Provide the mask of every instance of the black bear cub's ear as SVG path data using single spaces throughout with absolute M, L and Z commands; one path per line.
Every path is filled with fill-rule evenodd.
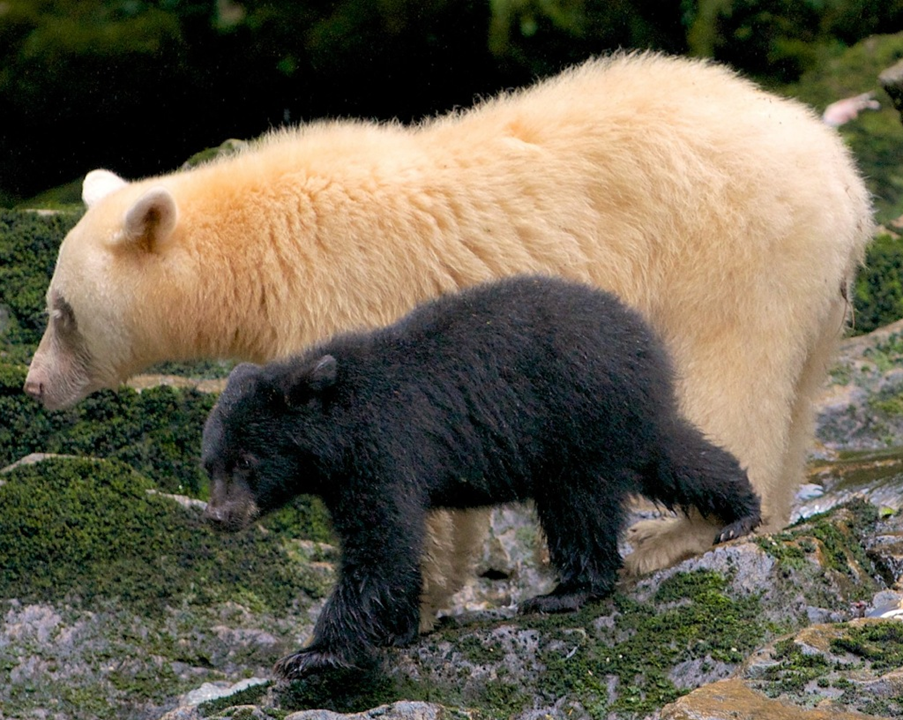
M 250 363 L 242 363 L 233 368 L 228 377 L 226 389 L 224 392 L 228 397 L 234 397 L 239 396 L 251 390 L 254 386 L 254 380 L 259 374 L 260 366 Z
M 326 354 L 311 364 L 307 363 L 300 367 L 287 378 L 284 387 L 286 405 L 293 406 L 302 404 L 314 395 L 326 390 L 334 385 L 336 379 L 337 367 L 336 359 L 331 355 Z
M 243 362 L 234 367 L 230 374 L 228 379 L 232 381 L 239 382 L 247 378 L 258 374 L 261 366 L 247 362 Z

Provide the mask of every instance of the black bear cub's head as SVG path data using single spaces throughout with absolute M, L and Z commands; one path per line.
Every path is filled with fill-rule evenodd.
M 208 417 L 202 437 L 202 463 L 211 480 L 210 496 L 204 518 L 218 529 L 231 532 L 243 529 L 260 516 L 282 506 L 298 494 L 317 492 L 320 486 L 316 458 L 325 447 L 322 394 L 334 384 L 336 375 L 336 360 L 327 355 L 312 360 L 279 366 L 263 367 L 247 363 L 237 366 L 230 375 L 225 389 Z

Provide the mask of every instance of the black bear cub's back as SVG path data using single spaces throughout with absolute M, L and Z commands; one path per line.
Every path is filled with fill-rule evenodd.
M 601 461 L 642 467 L 647 462 L 656 427 L 645 422 L 652 413 L 673 413 L 669 360 L 640 316 L 606 293 L 573 283 L 546 277 L 517 277 L 440 298 L 417 309 L 397 324 L 377 332 L 364 341 L 357 335 L 325 348 L 354 376 L 353 384 L 363 396 L 379 398 L 372 430 L 392 436 L 408 434 L 420 457 L 412 461 L 442 468 L 429 493 L 434 506 L 469 507 L 533 497 L 537 482 L 552 482 L 573 464 Z M 622 491 L 641 491 L 637 485 Z

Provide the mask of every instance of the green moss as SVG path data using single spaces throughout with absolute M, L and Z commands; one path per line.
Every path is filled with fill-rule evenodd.
M 896 393 L 884 399 L 873 398 L 869 400 L 868 405 L 872 410 L 878 412 L 891 416 L 898 416 L 903 415 L 903 393 Z
M 0 416 L 5 420 L 0 426 L 0 468 L 35 452 L 101 458 L 120 461 L 152 480 L 156 487 L 166 492 L 205 497 L 207 480 L 200 466 L 201 433 L 206 417 L 216 400 L 215 395 L 163 386 L 137 392 L 127 387 L 96 393 L 73 408 L 59 412 L 47 412 L 22 392 L 26 368 L 0 362 Z M 263 524 L 279 537 L 308 539 L 320 542 L 334 542 L 328 512 L 317 498 L 301 496 L 287 507 L 267 518 Z
M 842 637 L 831 640 L 831 650 L 838 653 L 848 653 L 869 662 L 873 672 L 880 674 L 903 667 L 903 625 L 898 622 L 891 621 L 880 623 L 871 623 L 856 627 L 849 627 Z
M 408 694 L 402 690 L 397 681 L 381 671 L 367 673 L 339 671 L 321 676 L 315 676 L 302 680 L 293 682 L 278 690 L 279 704 L 282 708 L 291 710 L 305 708 L 323 708 L 343 713 L 359 712 L 404 698 L 408 700 L 422 700 L 428 692 L 424 686 Z
M 320 679 L 295 683 L 287 692 L 278 692 L 280 707 L 294 711 L 318 706 L 346 713 L 402 699 L 431 701 L 447 707 L 477 707 L 490 718 L 515 716 L 530 708 L 536 697 L 551 703 L 580 705 L 591 718 L 650 714 L 685 692 L 668 677 L 671 670 L 682 661 L 737 664 L 775 630 L 762 621 L 758 596 L 732 597 L 727 579 L 715 572 L 678 573 L 664 583 L 650 601 L 641 603 L 619 594 L 570 614 L 519 617 L 505 622 L 513 636 L 526 631 L 539 642 L 535 656 L 517 654 L 527 669 L 519 687 L 510 682 L 505 672 L 506 653 L 510 652 L 501 636 L 491 633 L 499 624 L 488 620 L 475 621 L 465 629 L 443 629 L 420 641 L 435 647 L 447 641 L 460 659 L 461 680 L 475 672 L 495 678 L 469 688 L 453 673 L 438 669 L 441 679 L 425 670 L 418 674 L 419 680 L 402 682 L 397 674 L 378 672 L 362 681 L 354 678 Z M 609 614 L 617 627 L 613 633 L 596 621 Z
M 776 643 L 771 653 L 773 662 L 759 670 L 754 680 L 754 685 L 771 697 L 789 696 L 795 703 L 810 706 L 816 705 L 828 693 L 836 705 L 857 711 L 888 718 L 903 718 L 903 699 L 898 697 L 884 698 L 876 697 L 873 690 L 869 689 L 867 679 L 899 668 L 903 663 L 903 628 L 896 620 L 859 625 L 841 624 L 830 626 L 829 652 L 823 652 L 808 642 L 799 642 L 791 638 Z M 851 670 L 855 671 L 856 681 L 849 680 Z M 852 655 L 858 660 L 852 664 L 846 655 Z
M 838 586 L 842 587 L 845 601 L 869 600 L 879 588 L 874 578 L 878 574 L 859 538 L 865 537 L 867 530 L 875 525 L 879 511 L 867 501 L 856 499 L 840 507 L 809 518 L 784 532 L 768 537 L 757 538 L 756 543 L 767 554 L 775 559 L 785 574 L 793 572 L 800 573 L 811 581 L 803 583 L 811 590 L 807 601 L 817 606 L 832 607 L 837 603 L 836 592 Z M 823 580 L 826 573 L 830 575 L 832 585 Z
M 0 428 L 0 466 L 7 465 L 28 454 L 38 452 L 92 456 L 120 460 L 153 478 L 158 487 L 168 492 L 200 494 L 206 481 L 200 467 L 199 457 L 201 432 L 207 415 L 215 402 L 215 396 L 190 390 L 178 390 L 168 387 L 150 388 L 139 393 L 128 388 L 95 393 L 73 408 L 59 412 L 48 412 L 21 392 L 27 370 L 21 366 L 9 366 L 0 362 L 0 415 L 6 420 Z
M 25 601 L 57 600 L 63 596 L 88 603 L 98 598 L 119 598 L 129 606 L 150 611 L 185 603 L 207 605 L 235 599 L 242 601 L 260 611 L 287 612 L 300 597 L 321 597 L 328 589 L 328 581 L 311 569 L 290 561 L 282 541 L 258 526 L 234 535 L 217 535 L 207 528 L 197 512 L 185 510 L 168 499 L 148 493 L 153 483 L 121 463 L 86 460 L 53 459 L 34 465 L 20 467 L 4 476 L 0 499 L 0 597 L 15 597 Z
M 768 680 L 767 694 L 772 697 L 777 697 L 786 693 L 798 693 L 803 691 L 807 684 L 824 676 L 834 666 L 819 654 L 810 654 L 804 653 L 798 644 L 791 639 L 779 642 L 775 645 L 774 658 L 779 664 L 764 670 L 763 677 Z
M 758 597 L 734 598 L 727 594 L 728 582 L 720 573 L 698 571 L 690 573 L 677 573 L 661 585 L 652 603 L 639 603 L 625 596 L 616 595 L 613 600 L 616 610 L 615 619 L 618 631 L 626 639 L 612 644 L 602 637 L 587 640 L 571 657 L 563 657 L 558 650 L 548 652 L 542 659 L 547 668 L 542 681 L 543 690 L 549 690 L 555 694 L 571 695 L 587 709 L 594 708 L 593 716 L 604 717 L 611 712 L 646 714 L 654 711 L 683 693 L 667 675 L 675 665 L 685 661 L 709 659 L 738 664 L 771 630 L 760 619 Z M 606 678 L 617 678 L 617 698 L 609 704 Z M 585 624 L 574 618 L 570 627 L 592 626 L 588 618 Z M 535 626 L 549 631 L 544 622 Z
M 899 333 L 893 333 L 885 339 L 864 351 L 863 357 L 874 363 L 877 369 L 883 373 L 898 367 L 903 367 L 903 336 Z M 890 237 L 891 241 L 898 245 L 901 251 L 901 258 L 903 258 L 903 243 Z M 880 243 L 889 237 L 880 235 L 875 242 Z M 903 273 L 903 262 L 899 268 Z

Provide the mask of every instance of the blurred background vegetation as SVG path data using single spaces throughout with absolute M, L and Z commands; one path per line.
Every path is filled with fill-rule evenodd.
M 883 107 L 840 128 L 855 153 L 875 196 L 879 222 L 888 224 L 903 215 L 903 125 L 877 81 L 877 74 L 903 56 L 903 0 L 0 0 L 0 207 L 55 205 L 78 201 L 81 177 L 93 167 L 106 167 L 130 178 L 174 170 L 193 154 L 232 138 L 253 138 L 271 128 L 323 117 L 353 116 L 410 122 L 472 103 L 503 88 L 518 87 L 588 57 L 620 48 L 649 48 L 722 60 L 775 91 L 802 99 L 819 111 L 840 98 L 873 90 Z M 861 313 L 856 327 L 861 331 L 903 315 L 903 242 L 890 235 L 873 248 L 869 269 L 856 292 L 862 304 L 879 309 Z
M 107 166 L 130 178 L 170 170 L 191 154 L 231 137 L 252 138 L 274 126 L 326 116 L 356 116 L 409 121 L 472 103 L 475 97 L 524 84 L 592 55 L 616 48 L 649 48 L 714 57 L 772 85 L 795 83 L 867 36 L 903 30 L 903 0 L 0 0 L 0 204 L 10 205 L 77 178 L 94 167 Z

